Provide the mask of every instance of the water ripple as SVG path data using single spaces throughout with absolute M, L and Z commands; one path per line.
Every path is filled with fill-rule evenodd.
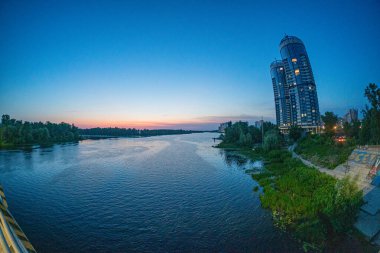
M 77 144 L 61 145 L 28 151 L 0 151 L 0 180 L 3 185 L 12 212 L 35 247 L 40 252 L 253 252 L 300 252 L 299 245 L 287 236 L 273 227 L 270 213 L 262 208 L 257 194 L 251 190 L 257 184 L 243 171 L 247 169 L 260 168 L 260 161 L 251 161 L 232 153 L 228 153 L 212 148 L 214 133 L 197 134 L 130 139 L 126 138 L 86 141 Z

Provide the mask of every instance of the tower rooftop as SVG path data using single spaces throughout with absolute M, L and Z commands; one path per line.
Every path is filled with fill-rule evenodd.
M 280 60 L 276 60 L 274 61 L 270 64 L 270 68 L 272 69 L 278 67 L 283 67 L 284 66 L 282 61 Z
M 295 36 L 293 36 L 285 35 L 283 39 L 281 41 L 279 47 L 281 51 L 281 48 L 289 44 L 297 43 L 299 44 L 303 44 L 302 40 Z

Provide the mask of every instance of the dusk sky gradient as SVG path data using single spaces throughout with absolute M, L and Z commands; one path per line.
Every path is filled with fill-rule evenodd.
M 210 1 L 17 1 L 4 0 L 0 2 L 0 112 L 22 120 L 37 121 L 68 122 L 83 127 L 108 126 L 154 128 L 215 129 L 218 123 L 230 120 L 248 120 L 252 122 L 262 117 L 274 121 L 275 113 L 269 65 L 275 58 L 280 59 L 279 42 L 285 34 L 298 36 L 304 42 L 309 55 L 316 82 L 321 114 L 330 109 L 340 115 L 352 107 L 362 109 L 366 102 L 363 94 L 365 86 L 372 82 L 380 84 L 380 1 Z

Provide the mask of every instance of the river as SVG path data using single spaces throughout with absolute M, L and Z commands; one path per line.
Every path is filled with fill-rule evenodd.
M 86 140 L 73 144 L 63 144 L 28 150 L 0 151 L 0 182 L 4 188 L 10 210 L 38 252 L 224 252 L 302 252 L 299 245 L 289 235 L 278 230 L 273 224 L 270 212 L 260 207 L 259 192 L 252 191 L 257 184 L 244 170 L 260 166 L 260 161 L 249 161 L 230 152 L 214 148 L 212 137 L 217 137 L 217 133 L 200 133 L 185 135 L 163 136 L 143 138 L 127 138 L 92 140 Z

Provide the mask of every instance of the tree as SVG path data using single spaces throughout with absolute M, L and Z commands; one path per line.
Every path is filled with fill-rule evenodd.
M 374 83 L 370 83 L 365 89 L 365 97 L 367 97 L 367 98 L 373 109 L 374 109 L 379 112 L 380 108 L 380 88 Z
M 246 122 L 239 121 L 230 125 L 226 128 L 224 133 L 222 145 L 225 144 L 229 144 L 235 146 L 245 147 L 250 148 L 254 144 L 262 142 L 262 130 L 254 126 L 250 125 Z M 264 122 L 264 133 L 274 130 L 277 131 L 277 127 L 273 123 L 269 122 Z
M 325 115 L 321 115 L 321 117 L 325 125 L 325 129 L 326 133 L 334 133 L 337 125 L 338 120 L 338 116 L 333 113 L 334 112 L 327 112 L 329 111 L 325 112 Z
M 251 136 L 252 140 L 252 144 L 257 143 L 261 143 L 262 141 L 262 134 L 261 129 L 258 128 L 254 126 L 249 126 L 249 132 Z
M 349 137 L 356 139 L 360 138 L 359 137 L 360 129 L 361 125 L 360 121 L 353 121 L 351 124 L 347 122 L 346 121 L 343 125 L 343 131 L 346 136 Z
M 240 144 L 238 145 L 245 146 L 246 142 L 246 137 L 242 130 L 240 129 L 239 139 L 238 143 Z
M 263 146 L 264 150 L 268 151 L 280 148 L 281 146 L 281 137 L 278 131 L 279 130 L 272 129 L 265 134 L 264 139 L 264 144 Z
M 56 124 L 48 122 L 44 124 L 45 123 L 39 122 L 23 122 L 20 120 L 13 119 L 8 115 L 2 115 L 2 119 L 0 127 L 0 145 L 14 145 L 37 144 L 42 144 L 51 143 L 57 141 L 59 142 L 64 141 L 75 141 L 79 140 L 78 128 L 72 125 L 65 123 Z
M 360 142 L 363 144 L 380 144 L 380 89 L 375 83 L 370 83 L 366 88 L 364 94 L 368 101 L 371 107 L 366 106 L 363 112 L 364 117 L 363 120 L 362 128 L 360 132 Z
M 303 133 L 303 129 L 301 127 L 297 126 L 292 126 L 289 131 L 289 138 L 290 138 L 294 141 L 296 141 L 300 139 Z
M 2 123 L 1 121 L 2 125 L 8 126 L 7 125 L 9 124 L 10 120 L 10 116 L 8 115 L 2 115 Z

